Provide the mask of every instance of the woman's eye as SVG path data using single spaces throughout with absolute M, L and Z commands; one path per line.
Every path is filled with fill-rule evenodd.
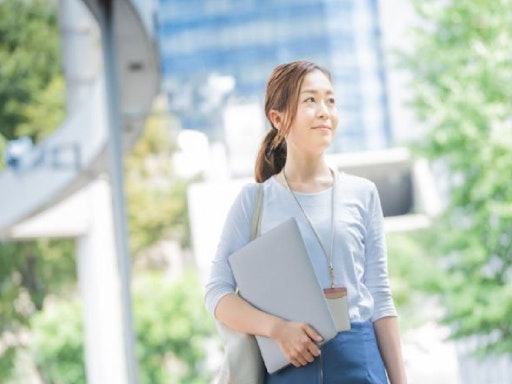
M 309 102 L 315 102 L 315 98 L 313 97 L 309 97 L 304 101 Z
M 329 104 L 334 105 L 336 104 L 336 102 L 335 98 L 331 98 L 328 100 Z

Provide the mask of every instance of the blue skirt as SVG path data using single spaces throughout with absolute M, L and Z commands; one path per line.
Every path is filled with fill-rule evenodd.
M 363 323 L 352 323 L 350 331 L 338 333 L 336 337 L 325 344 L 321 347 L 322 354 L 308 365 L 297 368 L 291 365 L 271 375 L 267 375 L 265 382 L 269 384 L 388 384 L 383 362 L 377 344 L 372 322 Z

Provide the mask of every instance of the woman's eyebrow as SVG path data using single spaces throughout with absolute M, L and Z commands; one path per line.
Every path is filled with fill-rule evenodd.
M 321 93 L 329 95 L 333 95 L 334 93 L 333 91 L 329 90 L 325 91 L 325 92 L 318 90 L 311 89 L 301 90 L 300 94 L 306 93 L 317 94 Z

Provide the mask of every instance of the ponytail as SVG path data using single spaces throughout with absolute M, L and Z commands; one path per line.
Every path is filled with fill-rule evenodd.
M 272 176 L 280 172 L 285 165 L 287 152 L 286 147 L 286 143 L 283 136 L 279 134 L 279 132 L 276 128 L 272 127 L 263 140 L 256 159 L 255 170 L 255 176 L 256 182 L 260 183 L 263 182 Z

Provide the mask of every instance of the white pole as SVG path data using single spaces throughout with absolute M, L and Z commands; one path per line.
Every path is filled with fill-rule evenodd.
M 106 180 L 98 180 L 87 187 L 87 202 L 90 218 L 88 229 L 85 234 L 77 239 L 77 256 L 78 277 L 82 300 L 84 327 L 84 338 L 87 384 L 126 384 L 128 375 L 124 353 L 123 333 L 120 325 L 122 321 L 121 285 L 116 258 L 116 253 L 110 188 Z

